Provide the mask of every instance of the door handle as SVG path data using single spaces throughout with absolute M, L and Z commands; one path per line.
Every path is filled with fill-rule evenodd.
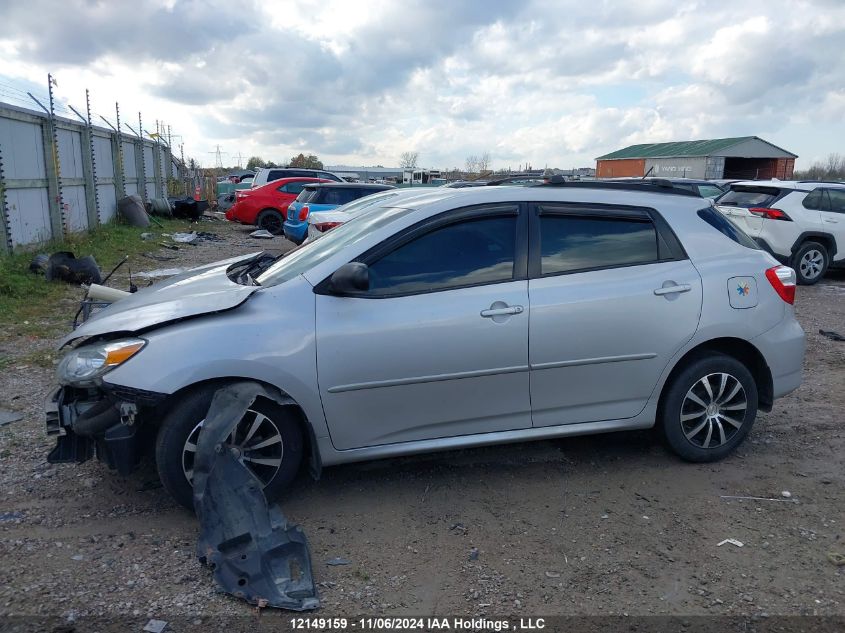
M 675 285 L 662 287 L 654 290 L 654 295 L 660 296 L 664 295 L 680 293 L 687 292 L 691 290 L 691 284 L 681 284 Z
M 824 222 L 829 223 L 838 223 L 838 221 L 836 220 L 824 218 Z
M 517 305 L 513 306 L 481 310 L 480 315 L 485 318 L 490 318 L 498 316 L 521 314 L 524 310 L 523 306 Z

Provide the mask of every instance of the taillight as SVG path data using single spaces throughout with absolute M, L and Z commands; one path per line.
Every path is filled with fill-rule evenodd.
M 304 221 L 307 219 L 309 211 L 309 207 L 307 205 L 303 205 L 300 209 L 299 211 L 298 218 L 299 221 Z
M 330 230 L 342 224 L 341 222 L 325 222 L 321 223 L 315 223 L 315 228 L 321 232 L 325 232 Z
M 770 283 L 779 296 L 786 302 L 790 304 L 794 304 L 796 287 L 796 273 L 792 268 L 780 265 L 766 270 L 765 274 Z
M 790 217 L 786 213 L 779 209 L 762 207 L 754 207 L 748 209 L 750 213 L 759 217 L 775 220 L 792 221 Z

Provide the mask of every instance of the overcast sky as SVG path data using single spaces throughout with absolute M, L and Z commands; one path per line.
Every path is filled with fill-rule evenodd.
M 93 109 L 113 119 L 115 99 L 120 101 L 123 118 L 135 123 L 140 109 L 148 131 L 162 118 L 182 137 L 186 153 L 206 165 L 214 165 L 213 149 L 219 144 L 228 165 L 255 154 L 280 162 L 299 152 L 315 153 L 327 164 L 397 165 L 403 150 L 419 151 L 421 165 L 438 168 L 463 167 L 467 155 L 490 152 L 494 168 L 595 166 L 595 156 L 633 143 L 757 135 L 798 154 L 800 168 L 834 151 L 845 152 L 845 0 L 716 2 L 672 0 L 602 1 L 395 1 L 305 0 L 275 1 L 225 0 L 0 0 L 0 101 L 13 100 L 27 90 L 46 94 L 46 72 L 57 76 L 57 98 L 84 109 L 84 88 L 91 89 Z

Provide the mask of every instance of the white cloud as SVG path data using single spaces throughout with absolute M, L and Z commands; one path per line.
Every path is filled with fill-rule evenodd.
M 141 109 L 148 124 L 162 118 L 183 136 L 187 152 L 208 164 L 207 151 L 219 143 L 229 154 L 259 155 L 279 161 L 301 151 L 315 152 L 327 162 L 396 164 L 402 150 L 419 150 L 422 163 L 438 167 L 462 165 L 466 155 L 490 151 L 495 167 L 532 163 L 567 167 L 592 164 L 594 156 L 630 143 L 757 134 L 809 158 L 844 148 L 823 145 L 845 137 L 845 68 L 840 51 L 845 31 L 845 5 L 836 1 L 753 0 L 739 4 L 710 1 L 643 0 L 639 2 L 498 2 L 300 0 L 296 2 L 240 2 L 181 0 L 97 3 L 71 0 L 63 4 L 36 0 L 0 7 L 6 27 L 0 34 L 0 99 L 22 85 L 43 84 L 48 70 L 59 76 L 58 97 L 79 105 L 88 86 L 96 109 L 111 117 L 117 99 L 131 121 Z M 794 126 L 807 126 L 813 133 L 793 134 Z

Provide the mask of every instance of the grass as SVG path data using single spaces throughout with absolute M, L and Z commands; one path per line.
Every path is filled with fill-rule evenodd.
M 184 221 L 159 219 L 165 227 L 139 228 L 117 223 L 110 223 L 96 228 L 86 233 L 74 234 L 61 241 L 54 241 L 8 255 L 0 256 L 0 339 L 11 339 L 22 336 L 35 337 L 53 336 L 67 329 L 74 312 L 74 306 L 83 296 L 79 287 L 59 281 L 48 282 L 42 275 L 29 272 L 29 266 L 33 256 L 38 253 L 50 254 L 59 251 L 72 251 L 77 257 L 93 255 L 104 276 L 126 255 L 134 255 L 157 248 L 155 242 L 142 240 L 139 235 L 144 232 L 169 233 L 187 229 Z

